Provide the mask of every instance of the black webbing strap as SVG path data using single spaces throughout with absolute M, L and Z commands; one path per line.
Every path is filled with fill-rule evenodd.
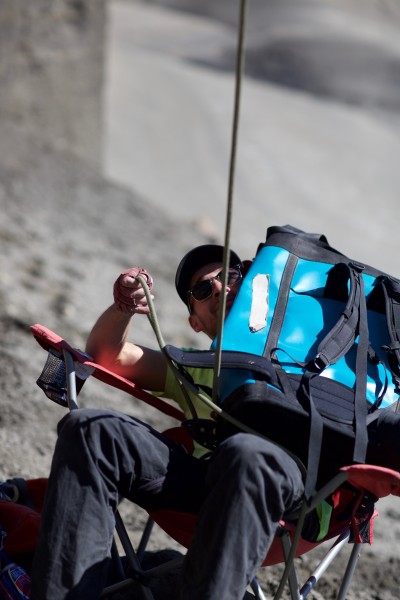
M 325 288 L 325 297 L 342 300 L 345 293 L 347 298 L 346 305 L 339 319 L 318 346 L 317 355 L 309 366 L 310 370 L 314 367 L 317 372 L 329 365 L 336 363 L 339 359 L 347 353 L 354 343 L 357 334 L 360 317 L 360 306 L 364 297 L 363 282 L 361 275 L 362 266 L 354 263 L 339 263 L 330 270 Z M 350 281 L 350 290 L 347 292 L 347 282 Z
M 390 344 L 382 347 L 387 352 L 389 365 L 395 382 L 398 389 L 400 388 L 400 282 L 387 276 L 379 276 L 376 281 L 375 286 L 368 300 L 368 307 L 372 310 L 385 313 L 390 340 Z
M 305 496 L 307 500 L 310 500 L 316 488 L 320 456 L 321 452 L 323 435 L 323 423 L 321 415 L 316 408 L 312 397 L 310 384 L 311 380 L 317 373 L 306 372 L 303 376 L 300 385 L 297 396 L 299 401 L 310 416 L 310 424 L 308 448 L 307 473 L 305 483 Z
M 268 382 L 274 385 L 278 384 L 277 378 L 275 370 L 269 361 L 266 361 L 264 357 L 248 353 L 236 351 L 223 351 L 221 366 L 223 368 L 251 370 L 264 376 Z M 179 365 L 186 367 L 204 368 L 213 369 L 215 361 L 215 351 L 211 350 L 183 350 L 172 345 L 166 345 L 163 349 L 169 358 Z
M 318 375 L 328 366 L 335 363 L 349 351 L 358 336 L 356 363 L 356 372 L 354 416 L 355 443 L 353 457 L 354 462 L 365 463 L 368 440 L 366 421 L 367 414 L 366 393 L 368 351 L 369 341 L 366 303 L 361 265 L 340 263 L 331 269 L 327 284 L 327 294 L 334 288 L 336 296 L 338 290 L 347 289 L 347 281 L 351 281 L 346 305 L 338 321 L 318 346 L 318 350 L 315 359 L 309 362 L 306 371 L 303 375 L 298 395 L 299 400 L 310 416 L 310 429 L 307 470 L 307 478 L 305 488 L 306 497 L 310 498 L 316 485 L 323 434 L 323 421 L 315 406 L 312 398 L 311 381 L 314 376 Z M 334 282 L 335 277 L 339 278 L 335 286 Z
M 360 463 L 365 462 L 368 439 L 366 427 L 366 417 L 367 413 L 366 396 L 367 373 L 369 338 L 366 301 L 362 273 L 364 266 L 354 262 L 347 263 L 339 263 L 332 268 L 328 276 L 326 294 L 332 297 L 334 290 L 347 289 L 347 281 L 350 281 L 350 288 L 345 309 L 336 324 L 320 344 L 316 359 L 317 363 L 327 366 L 334 363 L 347 353 L 355 341 L 357 334 L 358 338 L 355 375 L 356 373 L 354 414 L 355 442 L 353 461 Z
M 354 462 L 361 463 L 365 462 L 368 443 L 368 435 L 366 423 L 367 415 L 367 404 L 366 399 L 369 338 L 366 302 L 363 279 L 361 274 L 357 274 L 360 283 L 361 293 L 359 311 L 358 342 L 357 348 L 356 365 L 355 400 L 355 410 L 354 423 L 356 436 L 353 457 Z
M 273 349 L 277 347 L 278 342 L 285 316 L 294 273 L 298 262 L 298 257 L 290 253 L 284 269 L 279 289 L 278 300 L 272 318 L 268 335 L 263 354 L 265 357 L 270 358 L 273 354 Z

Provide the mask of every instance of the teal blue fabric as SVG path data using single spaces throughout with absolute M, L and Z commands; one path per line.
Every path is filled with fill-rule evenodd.
M 287 373 L 302 373 L 302 369 L 296 362 L 304 362 L 314 357 L 319 343 L 338 319 L 343 309 L 343 303 L 323 297 L 323 291 L 329 271 L 333 265 L 304 259 L 299 259 L 294 273 L 283 325 L 279 339 L 277 357 Z M 262 356 L 273 318 L 283 273 L 289 257 L 289 252 L 279 247 L 265 246 L 258 254 L 243 282 L 237 297 L 226 320 L 223 335 L 222 349 L 240 351 Z M 368 310 L 368 322 L 371 345 L 380 359 L 382 364 L 370 364 L 368 368 L 367 393 L 368 402 L 373 404 L 380 395 L 387 381 L 388 387 L 380 407 L 388 407 L 398 399 L 387 367 L 387 358 L 382 346 L 390 342 L 385 316 Z M 257 332 L 251 331 L 249 324 L 252 296 L 252 284 L 254 277 L 259 274 L 269 275 L 269 307 L 266 326 Z M 356 343 L 351 350 L 335 364 L 326 368 L 321 376 L 333 379 L 351 388 L 355 385 Z M 243 370 L 230 371 L 221 374 L 221 398 L 224 399 L 240 385 L 254 381 L 251 372 Z M 374 276 L 363 274 L 366 297 L 373 290 Z

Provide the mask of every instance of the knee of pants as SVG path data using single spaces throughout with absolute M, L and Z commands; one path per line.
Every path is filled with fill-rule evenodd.
M 225 440 L 220 445 L 210 465 L 207 481 L 208 487 L 218 484 L 230 489 L 233 494 L 235 489 L 241 494 L 248 494 L 256 504 L 267 505 L 272 514 L 278 519 L 282 517 L 285 511 L 290 510 L 301 500 L 304 488 L 301 471 L 296 463 L 283 449 L 263 438 L 250 434 L 238 433 Z
M 272 442 L 271 442 L 256 435 L 245 433 L 238 433 L 228 438 L 221 443 L 218 449 L 218 452 L 223 453 L 228 453 L 231 455 L 237 456 L 246 461 L 249 459 L 255 460 L 259 454 L 266 455 L 277 456 L 285 452 Z
M 216 460 L 227 469 L 232 465 L 235 470 L 249 468 L 253 471 L 261 470 L 267 475 L 269 471 L 274 478 L 278 471 L 285 477 L 293 477 L 297 479 L 299 475 L 299 471 L 293 459 L 282 449 L 273 443 L 267 440 L 255 435 L 244 433 L 238 433 L 228 438 L 221 443 L 216 454 Z
M 77 441 L 85 436 L 85 432 L 90 426 L 91 430 L 96 429 L 90 425 L 97 424 L 98 428 L 101 429 L 103 418 L 110 414 L 110 411 L 98 409 L 86 409 L 82 408 L 69 412 L 59 423 L 57 428 L 58 436 L 58 444 L 65 442 L 71 444 L 73 440 Z

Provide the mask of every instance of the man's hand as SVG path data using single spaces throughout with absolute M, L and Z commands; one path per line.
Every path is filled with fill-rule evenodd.
M 152 289 L 153 282 L 152 278 L 145 269 L 138 267 L 133 267 L 122 272 L 115 282 L 113 290 L 115 304 L 120 311 L 127 314 L 132 315 L 136 313 L 141 314 L 149 314 L 149 309 L 145 293 L 141 284 L 136 278 L 139 275 L 145 279 L 150 290 Z

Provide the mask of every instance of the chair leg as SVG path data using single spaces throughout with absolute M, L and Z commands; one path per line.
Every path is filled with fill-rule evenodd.
M 111 551 L 111 555 L 113 570 L 118 581 L 124 580 L 125 576 L 125 571 L 124 567 L 123 562 L 119 553 L 115 539 L 113 539 Z
M 140 560 L 142 560 L 145 551 L 154 525 L 154 521 L 150 516 L 147 521 L 140 540 L 138 547 L 137 552 L 136 552 L 139 559 Z
M 302 587 L 300 591 L 300 596 L 302 599 L 306 597 L 313 588 L 320 578 L 324 573 L 346 543 L 349 537 L 349 532 L 346 532 L 337 539 L 323 559 L 319 564 L 315 570 L 306 582 Z
M 266 598 L 256 577 L 253 577 L 255 578 L 251 581 L 250 586 L 253 592 L 256 599 L 257 600 L 266 600 Z
M 300 600 L 299 587 L 296 571 L 293 563 L 289 573 L 288 580 L 291 600 Z M 286 561 L 288 560 L 290 552 L 291 544 L 291 540 L 290 536 L 288 532 L 284 532 L 281 536 L 281 540 L 282 550 Z
M 345 600 L 348 591 L 360 556 L 362 549 L 362 545 L 355 543 L 352 550 L 350 557 L 343 579 L 337 598 L 337 600 Z
M 133 547 L 118 510 L 116 513 L 116 531 L 124 551 L 131 573 L 125 576 L 125 579 L 113 585 L 107 587 L 100 596 L 102 598 L 112 598 L 113 594 L 114 594 L 135 585 L 140 590 L 143 600 L 155 600 L 151 590 L 144 582 L 145 576 L 139 559 Z

